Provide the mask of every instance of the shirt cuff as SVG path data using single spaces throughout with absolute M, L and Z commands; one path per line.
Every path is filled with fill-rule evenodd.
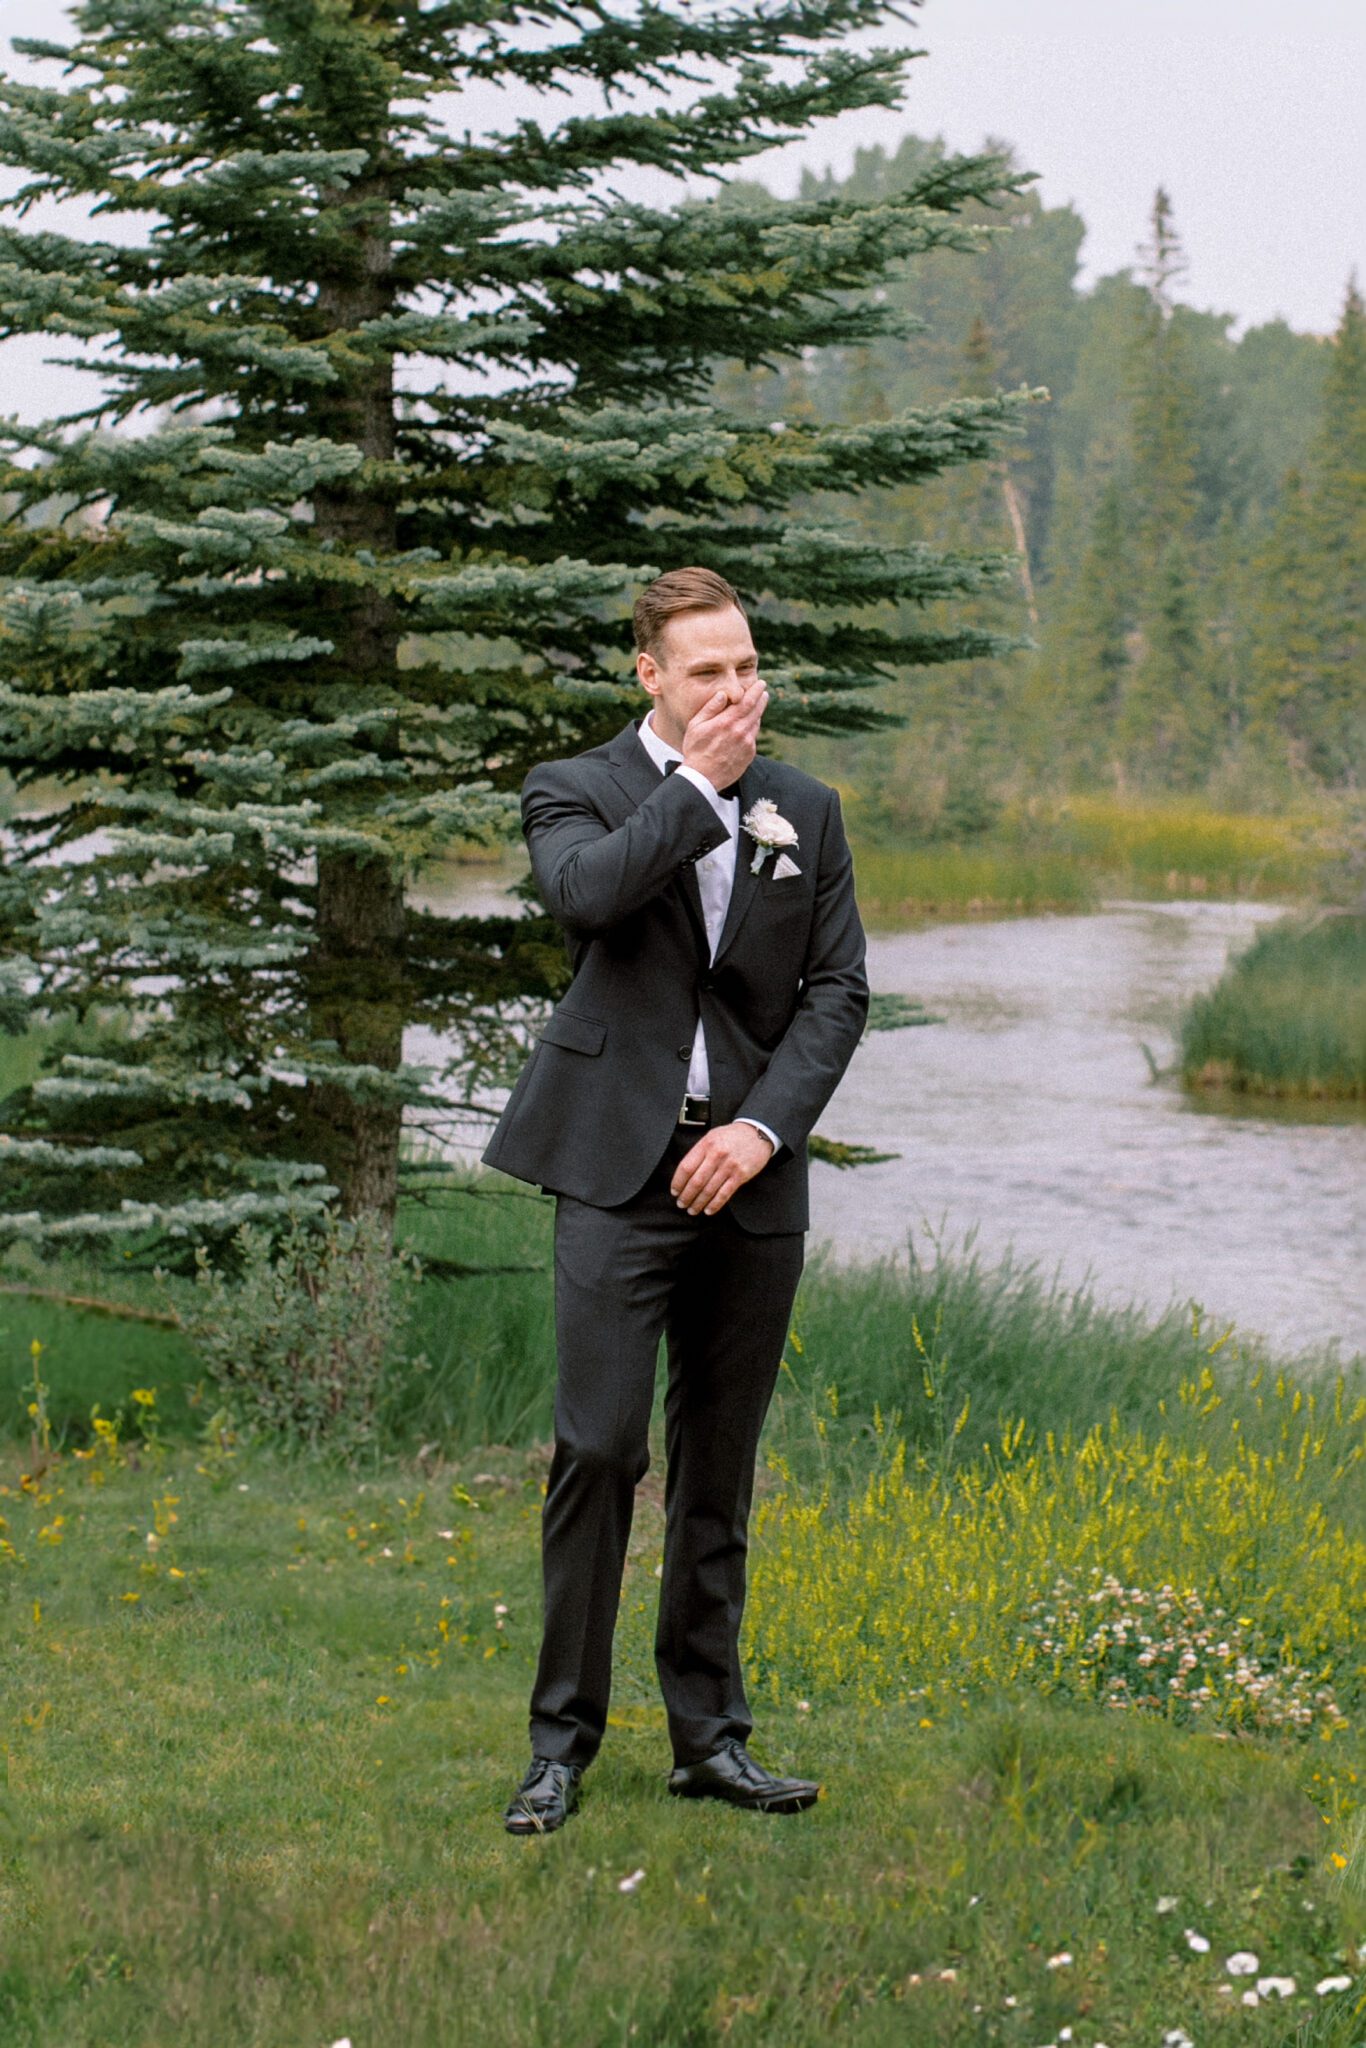
M 770 1140 L 775 1155 L 780 1148 L 781 1142 L 771 1128 L 757 1119 L 747 1116 L 737 1116 L 734 1121 L 749 1124 Z
M 728 806 L 729 800 L 722 798 L 718 790 L 701 771 L 685 763 L 680 763 L 675 772 L 689 781 L 703 793 L 720 819 L 729 829 L 730 817 Z

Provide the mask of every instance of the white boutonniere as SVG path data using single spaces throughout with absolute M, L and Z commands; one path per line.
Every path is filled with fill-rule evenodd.
M 742 818 L 742 827 L 757 844 L 751 864 L 751 872 L 757 875 L 766 856 L 798 844 L 798 835 L 791 823 L 780 814 L 772 799 L 763 798 L 756 801 Z

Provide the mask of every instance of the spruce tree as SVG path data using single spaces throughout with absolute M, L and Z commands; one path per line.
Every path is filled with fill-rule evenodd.
M 1025 695 L 1029 749 L 1052 763 L 1058 781 L 1089 783 L 1116 771 L 1115 747 L 1119 711 L 1130 667 L 1129 636 L 1133 629 L 1133 551 L 1124 511 L 1124 494 L 1118 478 L 1112 474 L 1104 485 L 1088 523 L 1078 502 L 1078 487 L 1071 479 L 1060 494 L 1055 532 L 1055 574 L 1045 593 L 1048 610 L 1043 652 L 1028 679 Z
M 1253 728 L 1271 753 L 1299 775 L 1334 786 L 1359 786 L 1366 767 L 1366 309 L 1353 277 L 1329 351 L 1320 422 L 1304 468 L 1288 472 L 1279 511 L 1252 560 L 1248 605 L 1251 626 L 1250 689 Z
M 1123 694 L 1117 739 L 1119 753 L 1144 776 L 1169 787 L 1196 784 L 1208 770 L 1216 720 L 1201 653 L 1201 557 L 1198 539 L 1198 394 L 1187 336 L 1175 304 L 1174 285 L 1187 267 L 1167 193 L 1157 188 L 1148 241 L 1140 251 L 1146 296 L 1140 307 L 1130 355 L 1132 396 L 1128 516 L 1134 543 L 1137 654 Z
M 3 425 L 9 516 L 0 534 L 0 758 L 21 791 L 0 898 L 5 1029 L 78 1018 L 84 1036 L 0 1105 L 6 1233 L 53 1247 L 135 1233 L 149 1258 L 290 1210 L 394 1218 L 405 1107 L 436 1117 L 507 1048 L 498 1018 L 561 987 L 564 953 L 543 917 L 441 918 L 408 900 L 416 871 L 463 839 L 516 833 L 516 792 L 531 762 L 598 742 L 633 708 L 628 603 L 640 579 L 687 560 L 720 569 L 755 607 L 776 732 L 865 730 L 879 718 L 866 694 L 896 667 L 982 656 L 1011 643 L 982 627 L 926 628 L 918 607 L 985 587 L 996 558 L 874 543 L 842 521 L 792 510 L 992 457 L 1027 394 L 973 395 L 865 425 L 729 417 L 712 390 L 718 365 L 775 366 L 891 331 L 893 316 L 868 290 L 921 251 L 980 246 L 964 209 L 997 206 L 1023 180 L 997 155 L 950 158 L 873 203 L 692 197 L 670 207 L 620 195 L 633 172 L 723 180 L 749 155 L 847 109 L 896 104 L 909 55 L 846 43 L 896 11 L 879 0 L 605 7 L 596 0 L 83 0 L 71 49 L 24 40 L 14 47 L 67 67 L 59 83 L 0 85 L 0 160 L 26 174 L 0 233 L 3 331 L 59 333 L 87 346 L 98 387 L 89 407 L 37 428 Z M 435 97 L 497 85 L 535 104 L 499 132 L 452 135 Z M 404 1065 L 403 1030 L 414 1023 L 456 1036 L 446 1076 Z M 25 226 L 28 208 L 49 197 L 92 207 L 86 236 Z M 147 222 L 141 245 L 99 239 L 101 209 Z M 564 114 L 560 89 L 594 103 Z

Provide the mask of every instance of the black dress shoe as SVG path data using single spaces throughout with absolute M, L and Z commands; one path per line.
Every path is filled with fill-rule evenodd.
M 752 1759 L 741 1741 L 732 1738 L 713 1754 L 697 1762 L 675 1767 L 668 1780 L 668 1791 L 676 1796 L 717 1798 L 742 1807 L 768 1813 L 798 1812 L 816 1803 L 821 1789 L 818 1783 L 800 1778 L 772 1776 Z
M 540 1834 L 552 1831 L 563 1825 L 579 1804 L 579 1790 L 583 1774 L 583 1767 L 534 1756 L 520 1786 L 504 1813 L 504 1827 L 514 1834 Z

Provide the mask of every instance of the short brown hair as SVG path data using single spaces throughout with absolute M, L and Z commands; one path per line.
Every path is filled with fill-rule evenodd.
M 704 567 L 692 566 L 669 571 L 645 587 L 636 600 L 632 611 L 636 649 L 656 655 L 662 631 L 671 618 L 689 611 L 711 611 L 734 607 L 748 618 L 738 593 L 722 576 Z

